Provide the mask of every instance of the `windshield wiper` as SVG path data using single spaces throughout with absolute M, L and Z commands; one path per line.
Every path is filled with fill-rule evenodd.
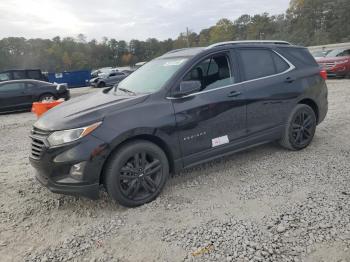
M 120 90 L 124 92 L 134 94 L 132 95 L 137 95 L 136 92 L 130 90 L 125 88 L 121 88 L 117 87 L 117 90 Z

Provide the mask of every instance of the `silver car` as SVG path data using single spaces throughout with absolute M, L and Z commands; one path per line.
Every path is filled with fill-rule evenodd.
M 112 72 L 108 74 L 101 78 L 99 78 L 93 86 L 96 87 L 101 88 L 111 86 L 113 86 L 121 81 L 128 76 L 128 74 L 123 72 Z

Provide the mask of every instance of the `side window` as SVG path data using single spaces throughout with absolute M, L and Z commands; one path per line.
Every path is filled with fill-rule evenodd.
M 0 81 L 3 81 L 10 80 L 10 73 L 0 73 Z
M 350 56 L 350 50 L 344 50 L 344 51 L 338 54 L 337 57 Z
M 224 54 L 219 54 L 221 55 L 216 55 L 206 59 L 198 64 L 184 77 L 183 81 L 200 81 L 202 86 L 201 90 L 208 90 L 233 84 L 235 80 L 231 74 L 228 57 Z
M 280 73 L 284 72 L 289 69 L 289 66 L 279 55 L 274 52 L 272 52 L 273 59 L 276 67 L 277 73 Z
M 0 85 L 0 92 L 10 92 L 21 91 L 25 90 L 25 84 L 23 83 L 8 83 L 10 84 L 6 84 Z
M 39 71 L 35 70 L 29 70 L 28 72 L 27 70 L 28 78 L 30 79 L 34 79 L 41 80 L 41 75 Z
M 112 73 L 108 76 L 111 77 L 118 75 L 116 73 Z
M 275 74 L 276 72 L 273 58 L 271 54 L 271 51 L 263 49 L 243 49 L 239 51 L 242 60 L 243 66 L 242 64 L 245 74 L 246 80 L 250 80 L 268 76 Z
M 19 79 L 25 79 L 27 78 L 25 72 L 26 71 L 13 71 L 13 78 L 14 80 Z

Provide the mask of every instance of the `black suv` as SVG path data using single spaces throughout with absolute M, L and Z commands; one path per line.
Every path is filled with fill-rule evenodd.
M 0 72 L 0 81 L 18 80 L 25 79 L 33 79 L 37 80 L 48 81 L 47 77 L 43 74 L 42 73 L 40 69 L 27 69 L 19 70 L 15 69 L 17 70 L 9 70 Z
M 105 89 L 98 93 L 81 96 L 52 109 L 35 123 L 31 134 L 32 144 L 30 159 L 31 163 L 37 170 L 37 179 L 52 191 L 58 193 L 83 195 L 92 198 L 97 198 L 100 186 L 104 186 L 111 197 L 126 206 L 138 206 L 155 199 L 164 186 L 169 174 L 194 165 L 255 146 L 278 140 L 282 146 L 291 150 L 300 150 L 308 146 L 312 140 L 317 126 L 326 116 L 328 105 L 327 99 L 326 72 L 321 70 L 307 49 L 279 41 L 254 41 L 252 42 L 228 42 L 220 43 L 204 48 L 191 48 L 172 51 L 148 63 L 122 81 L 117 87 Z

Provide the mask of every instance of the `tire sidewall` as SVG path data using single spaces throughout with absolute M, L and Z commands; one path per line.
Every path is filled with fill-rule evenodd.
M 124 206 L 130 207 L 134 207 L 139 206 L 152 201 L 159 195 L 163 188 L 168 178 L 169 174 L 169 169 L 168 160 L 165 154 L 159 147 L 152 143 L 145 141 L 134 141 L 136 142 L 129 143 L 123 146 L 118 150 L 114 154 L 109 161 L 105 176 L 105 186 L 107 190 L 111 197 Z M 120 174 L 119 171 L 128 159 L 136 153 L 142 151 L 154 154 L 161 162 L 162 166 L 161 170 L 162 174 L 157 190 L 150 196 L 144 199 L 135 201 L 136 200 L 131 200 L 125 197 L 122 192 L 119 178 Z

